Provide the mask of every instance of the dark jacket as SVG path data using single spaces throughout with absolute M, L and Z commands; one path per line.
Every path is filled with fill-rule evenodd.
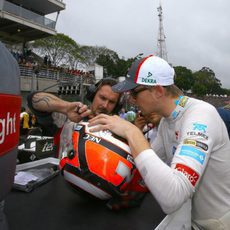
M 223 120 L 226 126 L 228 131 L 229 137 L 230 139 L 230 111 L 229 109 L 221 108 L 217 108 L 217 110 L 219 114 Z

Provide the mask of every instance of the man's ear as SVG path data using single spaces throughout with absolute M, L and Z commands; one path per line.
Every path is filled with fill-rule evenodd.
M 158 85 L 154 87 L 153 88 L 154 92 L 155 90 L 155 94 L 156 98 L 159 98 L 163 96 L 165 92 L 165 90 L 163 86 Z

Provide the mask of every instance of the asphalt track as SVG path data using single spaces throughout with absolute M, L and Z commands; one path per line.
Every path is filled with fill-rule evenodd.
M 8 195 L 5 201 L 5 211 L 9 226 L 9 230 L 92 230 L 143 230 L 153 230 L 163 219 L 165 215 L 151 194 L 148 194 L 140 207 L 122 210 L 118 212 L 114 212 L 109 210 L 102 201 L 98 201 L 84 198 L 71 189 L 66 183 L 60 174 L 47 183 L 37 188 L 33 191 L 29 193 L 13 190 Z

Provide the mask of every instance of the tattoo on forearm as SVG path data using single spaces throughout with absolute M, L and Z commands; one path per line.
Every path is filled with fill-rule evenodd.
M 39 107 L 44 106 L 42 107 L 46 106 L 48 110 L 49 107 L 50 109 L 50 104 L 52 101 L 56 101 L 59 100 L 51 95 L 47 95 L 43 96 L 42 97 L 37 95 L 37 97 L 35 94 L 32 100 L 33 106 L 36 110 L 36 108 L 39 109 Z

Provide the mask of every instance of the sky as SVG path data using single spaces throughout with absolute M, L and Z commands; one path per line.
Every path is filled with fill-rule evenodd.
M 60 12 L 58 19 L 56 28 L 58 33 L 64 33 L 76 41 L 79 45 L 100 46 L 104 46 L 116 52 L 120 58 L 130 58 L 142 53 L 146 56 L 157 52 L 157 42 L 159 27 L 159 21 L 157 8 L 160 4 L 160 0 L 118 0 L 114 1 L 110 0 L 63 0 L 66 5 L 66 9 Z M 175 66 L 185 66 L 193 71 L 197 71 L 204 67 L 208 67 L 213 70 L 217 78 L 222 82 L 222 87 L 230 89 L 230 22 L 230 0 L 161 0 L 161 4 L 163 9 L 163 22 L 168 59 L 168 62 Z

